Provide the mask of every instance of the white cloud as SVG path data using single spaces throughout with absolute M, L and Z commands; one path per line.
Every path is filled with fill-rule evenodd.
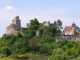
M 4 10 L 7 11 L 17 11 L 19 10 L 11 6 L 5 6 Z

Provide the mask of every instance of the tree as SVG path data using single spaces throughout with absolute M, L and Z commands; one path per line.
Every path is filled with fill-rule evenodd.
M 23 37 L 21 33 L 21 30 L 17 30 L 17 37 Z
M 67 54 L 60 48 L 58 48 L 54 50 L 53 49 L 52 56 L 50 56 L 48 60 L 68 60 Z
M 49 49 L 47 45 L 42 45 L 40 48 L 39 52 L 42 53 L 46 53 L 50 50 Z
M 61 27 L 62 26 L 62 22 L 59 18 L 57 21 L 58 26 Z
M 16 48 L 21 48 L 22 44 L 22 42 L 15 42 L 15 44 L 14 44 Z
M 7 56 L 11 55 L 11 52 L 7 46 L 3 46 L 2 48 L 1 46 L 1 51 L 2 53 L 7 55 Z
M 55 36 L 57 33 L 57 29 L 53 26 L 45 26 L 43 29 L 43 35 L 45 32 L 46 36 L 48 34 L 50 36 Z
M 38 20 L 35 18 L 31 20 L 30 21 L 30 25 L 29 29 L 32 30 L 37 30 L 38 29 L 40 24 Z
M 56 28 L 57 28 L 57 22 L 55 20 L 54 23 L 53 23 Z
M 77 33 L 75 29 L 74 31 L 74 35 L 79 35 L 78 31 Z
M 40 25 L 39 21 L 35 18 L 31 20 L 30 21 L 30 26 L 27 30 L 27 34 L 29 38 L 30 38 L 36 35 L 36 29 L 37 31 Z
M 29 41 L 29 45 L 30 49 L 35 50 L 37 50 L 39 46 L 38 45 L 38 40 L 34 38 L 33 38 Z

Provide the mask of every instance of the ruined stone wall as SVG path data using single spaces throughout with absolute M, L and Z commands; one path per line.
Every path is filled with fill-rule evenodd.
M 9 35 L 7 34 L 12 34 L 16 35 L 17 28 L 10 28 L 6 29 L 6 34 Z
M 58 36 L 56 37 L 56 41 L 64 41 L 65 40 L 70 41 L 71 40 L 80 41 L 80 36 L 77 36 L 73 35 L 71 36 Z

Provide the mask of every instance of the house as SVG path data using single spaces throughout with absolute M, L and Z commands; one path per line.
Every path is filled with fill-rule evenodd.
M 73 24 L 70 26 L 65 26 L 65 27 L 63 31 L 64 35 L 74 35 L 74 31 L 75 32 L 79 33 L 80 32 L 80 28 L 77 26 L 76 25 L 73 21 Z
M 66 26 L 64 29 L 64 31 L 63 31 L 65 35 L 74 35 L 74 28 L 70 26 Z
M 14 34 L 15 35 L 17 31 L 17 29 L 21 29 L 21 19 L 20 21 L 19 16 L 16 16 L 12 21 L 12 23 L 6 28 L 6 32 L 7 36 L 9 34 Z

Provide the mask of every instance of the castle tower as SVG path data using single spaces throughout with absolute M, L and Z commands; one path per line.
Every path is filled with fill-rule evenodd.
M 12 24 L 18 24 L 21 28 L 21 19 L 20 21 L 19 16 L 17 16 L 12 20 Z

